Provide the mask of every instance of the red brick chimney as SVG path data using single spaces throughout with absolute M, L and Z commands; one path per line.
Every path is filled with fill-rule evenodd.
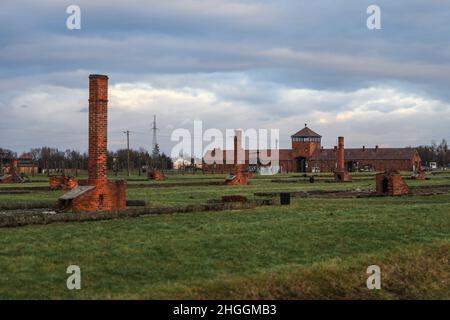
M 107 120 L 108 88 L 108 77 L 104 75 L 89 75 L 89 147 L 88 170 L 88 181 L 79 181 L 79 186 L 75 188 L 59 198 L 60 209 L 68 211 L 80 212 L 81 211 L 98 211 L 126 209 L 126 181 L 107 181 Z
M 233 167 L 234 174 L 227 177 L 224 184 L 231 185 L 248 185 L 251 174 L 245 171 L 245 152 L 242 146 L 242 130 L 235 130 L 234 143 L 234 148 L 233 152 L 234 156 L 234 163 Z
M 16 175 L 18 170 L 18 163 L 17 159 L 11 159 L 10 166 L 10 174 L 12 175 Z
M 107 176 L 106 172 L 107 160 L 107 115 L 108 93 L 108 77 L 104 75 L 89 75 L 89 147 L 88 170 L 88 181 L 89 185 L 103 185 L 107 184 Z
M 234 165 L 241 164 L 243 164 L 242 163 L 244 159 L 241 157 L 245 156 L 243 155 L 242 142 L 242 131 L 240 130 L 235 130 L 234 143 Z
M 344 150 L 344 137 L 338 137 L 338 144 L 337 163 L 337 170 L 340 171 L 344 171 L 345 167 Z
M 344 153 L 345 155 L 344 142 L 344 137 L 338 137 L 337 160 L 337 167 L 335 171 L 335 179 L 340 182 L 348 182 L 352 181 L 352 179 L 345 167 L 345 158 Z

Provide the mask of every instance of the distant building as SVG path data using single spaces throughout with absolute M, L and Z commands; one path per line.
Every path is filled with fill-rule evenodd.
M 38 166 L 36 162 L 35 162 L 30 154 L 24 153 L 18 159 L 18 165 L 19 173 L 30 174 L 28 175 L 33 175 L 38 173 Z
M 37 163 L 33 160 L 30 154 L 24 153 L 17 160 L 17 173 L 20 174 L 32 175 L 37 174 L 39 170 L 38 167 Z M 11 163 L 11 159 L 3 159 L 2 162 L 3 173 L 5 174 L 9 174 Z
M 321 138 L 323 137 L 312 130 L 306 126 L 291 137 L 292 149 L 279 149 L 279 163 L 281 172 L 332 172 L 336 169 L 337 163 L 337 147 L 330 149 L 326 149 L 321 146 Z M 403 171 L 414 171 L 420 167 L 421 163 L 421 159 L 418 151 L 414 148 L 380 148 L 377 146 L 374 148 L 367 148 L 363 146 L 362 148 L 346 148 L 344 154 L 346 168 L 349 172 L 362 171 L 383 171 L 389 169 Z M 245 150 L 245 162 L 251 168 L 256 166 L 249 163 L 254 163 L 261 150 Z M 209 171 L 230 171 L 234 165 L 230 164 L 210 164 L 205 167 Z M 229 151 L 216 149 L 208 151 L 205 155 L 205 161 L 214 157 L 216 152 L 223 151 L 223 159 L 226 159 L 226 155 Z M 270 155 L 272 151 L 269 149 L 268 154 Z
M 185 167 L 190 166 L 191 162 L 187 160 L 182 158 L 179 158 L 173 161 L 173 169 L 177 170 Z

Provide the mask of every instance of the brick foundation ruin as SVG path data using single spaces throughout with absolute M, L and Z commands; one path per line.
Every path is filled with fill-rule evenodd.
M 62 175 L 60 176 L 51 176 L 49 179 L 49 183 L 51 191 L 52 190 L 71 190 L 77 187 L 78 187 L 79 183 L 77 178 L 75 177 Z
M 167 178 L 162 171 L 157 170 L 153 170 L 148 172 L 148 178 L 149 180 L 162 181 L 166 180 Z
M 417 172 L 415 172 L 414 176 L 413 174 L 413 179 L 418 180 L 427 180 L 426 171 L 422 168 L 420 167 Z
M 236 129 L 234 140 L 234 160 L 233 173 L 226 177 L 225 182 L 226 185 L 248 185 L 252 174 L 246 170 L 245 159 L 244 160 L 245 154 L 241 144 L 242 142 L 242 132 L 237 130 Z
M 0 183 L 6 183 L 4 184 L 13 183 L 20 183 L 25 181 L 25 180 L 19 173 L 18 167 L 18 163 L 17 159 L 12 159 L 10 163 L 9 174 L 8 174 L 4 176 L 0 177 Z
M 108 77 L 104 75 L 89 75 L 89 146 L 88 169 L 88 180 L 80 181 L 78 186 L 59 198 L 59 205 L 62 210 L 77 212 L 84 211 L 106 211 L 124 209 L 126 208 L 126 191 L 127 189 L 125 181 L 107 181 L 107 115 L 108 93 Z
M 337 167 L 335 171 L 334 172 L 334 177 L 336 181 L 341 182 L 351 182 L 352 178 L 348 172 L 345 167 L 345 160 L 344 155 L 345 151 L 344 146 L 344 137 L 340 137 L 338 138 L 337 159 Z
M 243 165 L 236 165 L 233 173 L 226 177 L 225 184 L 228 185 L 248 185 L 251 176 L 248 172 L 244 171 Z
M 381 195 L 392 196 L 398 196 L 405 195 L 409 194 L 409 189 L 399 172 L 394 170 L 384 172 L 376 174 L 376 190 L 377 194 Z

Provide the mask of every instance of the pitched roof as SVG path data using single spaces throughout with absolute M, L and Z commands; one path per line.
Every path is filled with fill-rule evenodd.
M 293 135 L 291 136 L 294 137 L 321 137 L 321 136 L 306 126 L 305 127 Z
M 346 148 L 345 151 L 344 156 L 346 160 L 411 160 L 414 156 L 416 154 L 417 150 L 413 148 L 365 148 L 364 150 L 361 148 L 356 149 L 352 149 Z M 336 160 L 336 153 L 337 153 L 335 149 L 318 149 L 311 158 L 311 160 Z

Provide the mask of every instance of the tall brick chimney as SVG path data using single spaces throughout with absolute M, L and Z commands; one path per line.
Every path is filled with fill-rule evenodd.
M 89 75 L 89 147 L 88 170 L 88 181 L 90 185 L 103 185 L 107 183 L 107 175 L 106 171 L 107 161 L 107 115 L 108 93 L 108 77 L 104 75 Z
M 245 166 L 246 168 L 245 161 L 245 151 L 242 147 L 242 130 L 235 130 L 233 156 L 234 154 L 234 162 L 233 169 L 234 173 L 226 178 L 225 184 L 230 185 L 248 185 L 251 174 L 246 171 Z
M 80 180 L 78 186 L 59 198 L 59 206 L 61 210 L 78 212 L 103 211 L 126 209 L 126 181 L 107 181 L 107 120 L 108 88 L 108 77 L 105 75 L 89 75 L 89 146 L 88 169 L 88 181 Z
M 344 137 L 340 136 L 342 137 L 338 137 L 338 143 L 337 162 L 337 170 L 340 171 L 344 171 L 345 167 L 345 163 L 344 154 L 345 151 L 344 146 Z
M 337 167 L 335 171 L 335 179 L 340 182 L 349 182 L 353 180 L 347 171 L 345 165 L 345 158 L 344 137 L 338 137 L 337 158 Z
M 234 143 L 234 165 L 241 164 L 244 162 L 243 156 L 246 156 L 243 154 L 242 143 L 242 131 L 240 130 L 235 130 Z
M 10 174 L 12 175 L 16 175 L 18 170 L 18 163 L 17 159 L 11 159 L 10 166 Z

